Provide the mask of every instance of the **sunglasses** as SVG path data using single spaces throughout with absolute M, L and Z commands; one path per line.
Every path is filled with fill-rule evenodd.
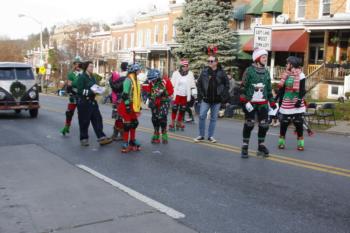
M 208 60 L 208 63 L 215 63 L 217 61 L 213 60 Z

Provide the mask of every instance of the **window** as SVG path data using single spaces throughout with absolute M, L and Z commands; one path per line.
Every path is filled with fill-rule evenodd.
M 177 29 L 175 24 L 174 26 L 173 24 L 173 34 L 172 39 L 175 40 L 176 40 Z
M 255 28 L 253 27 L 258 26 L 262 24 L 262 18 L 259 16 L 255 16 L 257 17 L 252 17 L 251 20 L 251 28 Z
M 338 95 L 338 93 L 339 87 L 337 86 L 332 86 L 331 89 L 331 95 Z
M 296 8 L 297 6 L 296 13 L 296 18 L 303 18 L 305 17 L 306 7 L 306 0 L 297 0 L 297 3 Z
M 163 43 L 167 41 L 168 41 L 168 25 L 164 25 L 163 28 Z
M 321 0 L 321 16 L 325 16 L 330 15 L 331 1 L 332 0 Z
M 151 45 L 151 29 L 148 29 L 146 32 L 145 45 L 146 47 L 150 47 Z
M 130 42 L 130 47 L 133 48 L 135 47 L 135 34 L 133 33 L 131 33 Z
M 246 21 L 236 20 L 237 30 L 244 30 L 245 22 Z
M 107 42 L 107 53 L 110 53 L 112 48 L 112 43 L 109 39 Z
M 143 43 L 143 31 L 138 31 L 137 34 L 137 47 L 142 47 Z
M 157 44 L 159 40 L 159 25 L 155 25 L 154 32 L 154 44 Z
M 122 39 L 120 36 L 118 39 L 118 50 L 121 50 L 122 48 Z
M 128 48 L 128 34 L 124 34 L 124 47 L 123 45 L 124 49 L 126 49 Z

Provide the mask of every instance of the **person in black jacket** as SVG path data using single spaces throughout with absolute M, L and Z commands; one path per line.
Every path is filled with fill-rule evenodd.
M 80 132 L 80 138 L 81 146 L 89 146 L 88 137 L 88 129 L 91 122 L 99 143 L 101 145 L 105 145 L 111 143 L 112 139 L 108 138 L 103 131 L 103 122 L 102 118 L 97 101 L 95 100 L 96 94 L 91 88 L 93 86 L 97 84 L 96 80 L 93 75 L 93 63 L 89 61 L 84 64 L 83 69 L 83 73 L 79 77 L 77 81 L 77 89 L 78 99 L 77 103 L 79 124 Z
M 196 142 L 204 141 L 205 133 L 206 118 L 209 110 L 210 109 L 211 114 L 209 127 L 208 132 L 208 140 L 213 143 L 215 143 L 214 133 L 217 119 L 221 104 L 227 102 L 229 97 L 229 82 L 226 74 L 219 63 L 217 57 L 212 55 L 208 59 L 208 66 L 204 68 L 198 79 L 197 83 L 198 93 L 198 100 L 202 103 L 200 104 L 199 125 L 199 136 L 193 140 Z

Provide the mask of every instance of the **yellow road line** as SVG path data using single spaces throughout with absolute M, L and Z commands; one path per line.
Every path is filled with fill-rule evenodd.
M 326 173 L 347 177 L 350 177 L 350 170 L 348 169 L 341 168 L 327 165 L 294 158 L 281 156 L 280 155 L 270 154 L 270 157 L 266 158 L 267 160 L 285 164 L 292 165 L 298 167 L 306 168 L 312 170 L 320 171 Z M 241 150 L 240 147 L 225 144 L 217 143 L 213 144 L 208 142 L 202 142 L 198 144 L 212 148 L 240 154 Z M 191 137 L 172 133 L 169 133 L 169 137 L 174 139 L 191 143 L 195 143 Z M 143 132 L 148 133 L 153 133 L 153 129 L 148 128 L 144 127 L 139 127 L 138 129 Z M 65 112 L 55 109 L 46 107 L 41 107 L 43 109 L 54 112 L 61 113 Z M 114 121 L 110 120 L 104 120 L 104 122 L 110 125 L 114 125 Z M 249 154 L 254 157 L 256 157 L 256 151 L 249 150 Z

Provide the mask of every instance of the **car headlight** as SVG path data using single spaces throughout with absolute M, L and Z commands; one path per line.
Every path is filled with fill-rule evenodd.
M 31 91 L 29 92 L 29 96 L 31 99 L 35 99 L 37 96 L 37 95 L 35 91 Z
M 0 91 L 0 100 L 1 100 L 5 99 L 6 95 L 5 93 Z

